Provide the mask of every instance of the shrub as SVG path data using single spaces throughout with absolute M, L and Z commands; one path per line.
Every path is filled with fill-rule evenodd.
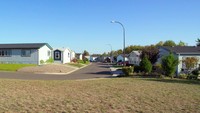
M 191 79 L 196 80 L 198 77 L 198 75 L 196 75 L 190 74 L 192 75 L 188 75 L 187 78 L 187 79 Z
M 134 72 L 137 72 L 138 73 L 142 71 L 141 66 L 134 66 Z
M 162 65 L 161 63 L 162 67 L 162 68 L 166 75 L 171 77 L 172 79 L 176 70 L 176 66 L 177 66 L 179 62 L 177 58 L 176 59 L 172 53 L 171 53 L 168 55 L 163 57 L 162 60 Z
M 45 63 L 44 60 L 40 60 L 40 64 L 44 64 Z
M 161 64 L 155 64 L 157 65 L 153 66 L 153 71 L 157 73 L 162 74 L 163 72 Z
M 134 67 L 124 67 L 123 66 L 122 71 L 125 75 L 125 76 L 129 76 L 133 73 L 134 69 Z
M 53 63 L 54 61 L 54 60 L 51 56 L 47 61 L 46 59 L 46 63 Z
M 197 69 L 195 70 L 193 70 L 192 73 L 194 75 L 199 75 L 199 70 Z
M 142 71 L 147 72 L 145 73 L 150 73 L 152 70 L 152 64 L 151 63 L 146 56 L 145 56 L 140 63 L 140 65 L 142 69 Z
M 186 79 L 188 75 L 183 73 L 184 74 L 179 74 L 179 78 L 184 79 Z
M 76 63 L 78 60 L 75 58 L 70 61 Z

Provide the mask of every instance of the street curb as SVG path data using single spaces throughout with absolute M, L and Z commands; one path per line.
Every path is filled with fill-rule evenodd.
M 86 67 L 90 65 L 91 65 L 91 63 L 89 64 L 84 66 L 80 68 L 77 68 L 69 72 L 65 73 L 47 73 L 49 72 L 45 73 L 46 72 L 40 73 L 39 72 L 37 73 L 37 72 L 33 74 L 42 74 L 56 75 L 67 75 L 74 72 Z

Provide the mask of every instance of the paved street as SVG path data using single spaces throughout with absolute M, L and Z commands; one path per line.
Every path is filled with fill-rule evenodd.
M 69 80 L 80 79 L 84 79 L 101 78 L 107 78 L 111 77 L 110 70 L 109 71 L 109 66 L 107 64 L 99 63 L 92 63 L 92 64 L 86 67 L 74 72 L 70 74 L 64 75 L 60 75 L 44 74 L 34 74 L 30 73 L 14 72 L 0 72 L 0 78 L 14 79 L 18 79 L 33 80 Z

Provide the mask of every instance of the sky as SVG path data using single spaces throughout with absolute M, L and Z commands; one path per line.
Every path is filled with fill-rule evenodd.
M 192 46 L 196 45 L 195 39 L 200 38 L 200 0 L 0 0 L 0 43 L 49 43 L 54 48 L 68 47 L 78 53 L 82 52 L 86 50 L 91 54 L 101 54 L 104 52 L 109 52 L 112 48 L 107 44 L 111 45 L 113 50 L 123 49 L 123 35 L 122 28 L 119 24 L 109 22 L 113 20 L 121 22 L 124 25 L 126 34 L 126 46 L 133 45 L 149 45 L 157 43 L 160 41 L 172 40 L 178 43 L 180 40 Z

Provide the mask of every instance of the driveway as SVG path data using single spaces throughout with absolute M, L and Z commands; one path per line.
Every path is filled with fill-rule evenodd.
M 13 79 L 17 79 L 34 80 L 67 80 L 84 79 L 101 78 L 107 78 L 111 77 L 109 66 L 107 64 L 99 63 L 92 63 L 92 64 L 86 67 L 74 72 L 70 74 L 63 75 L 41 74 L 26 73 L 20 72 L 0 72 L 0 78 Z

